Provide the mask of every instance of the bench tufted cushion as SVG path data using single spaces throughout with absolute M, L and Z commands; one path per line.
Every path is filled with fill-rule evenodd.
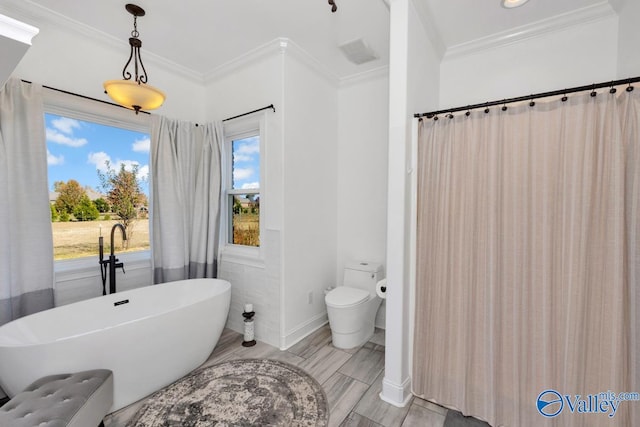
M 98 369 L 69 374 L 53 375 L 41 378 L 29 386 L 22 392 L 13 397 L 10 401 L 0 408 L 0 426 L 23 427 L 56 427 L 60 426 L 83 427 L 98 426 L 113 404 L 113 375 L 110 370 Z

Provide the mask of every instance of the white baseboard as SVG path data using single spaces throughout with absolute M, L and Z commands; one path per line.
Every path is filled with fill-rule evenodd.
M 406 378 L 401 385 L 392 382 L 385 377 L 382 383 L 382 391 L 379 396 L 385 402 L 397 407 L 405 407 L 410 401 L 412 397 L 411 388 L 411 378 Z
M 284 351 L 321 327 L 328 323 L 327 313 L 322 313 L 312 318 L 295 328 L 290 332 L 285 335 L 280 337 L 280 350 Z

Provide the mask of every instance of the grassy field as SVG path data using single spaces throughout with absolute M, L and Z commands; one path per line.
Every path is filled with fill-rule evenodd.
M 104 238 L 104 251 L 107 256 L 110 252 L 110 235 L 111 227 L 118 221 L 98 221 L 70 222 L 52 222 L 55 260 L 92 256 L 98 257 L 98 240 L 101 231 Z M 149 219 L 141 219 L 135 221 L 128 231 L 129 244 L 126 251 L 130 252 L 149 249 Z M 115 250 L 123 253 L 121 233 L 117 229 L 114 239 Z
M 241 245 L 256 246 L 260 246 L 259 231 L 259 213 L 244 213 L 242 214 L 237 214 L 233 216 L 233 243 Z
M 98 239 L 101 232 L 104 239 L 104 252 L 107 256 L 110 251 L 110 232 L 112 227 L 117 221 L 113 220 L 107 221 L 97 221 L 71 222 L 53 222 L 54 259 L 59 260 L 93 256 L 98 257 Z M 259 214 L 244 214 L 234 215 L 233 224 L 234 244 L 254 246 L 260 246 L 259 231 Z M 129 243 L 127 250 L 123 249 L 121 235 L 118 230 L 115 235 L 115 251 L 120 252 L 131 252 L 149 249 L 149 219 L 139 219 L 134 222 L 132 233 L 128 230 Z

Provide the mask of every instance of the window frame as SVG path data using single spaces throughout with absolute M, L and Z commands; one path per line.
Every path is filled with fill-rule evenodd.
M 50 89 L 43 88 L 43 109 L 45 114 L 51 114 L 94 123 L 144 133 L 151 135 L 151 118 L 149 114 L 135 114 L 134 111 L 107 103 L 103 103 Z M 87 256 L 69 259 L 54 260 L 54 274 L 84 270 L 96 270 L 96 261 L 93 256 Z M 132 263 L 136 265 L 144 265 L 151 262 L 151 249 L 121 253 L 117 256 L 125 263 Z M 96 248 L 95 258 L 99 255 Z M 148 195 L 150 204 L 152 195 Z
M 223 156 L 222 162 L 223 166 L 220 218 L 220 257 L 238 263 L 260 267 L 264 267 L 264 218 L 265 200 L 264 196 L 265 186 L 265 148 L 264 115 L 258 116 L 253 115 L 223 123 L 223 131 L 224 135 L 222 152 Z M 231 196 L 238 194 L 259 194 L 260 199 L 259 224 L 260 246 L 250 246 L 231 243 L 231 238 L 233 230 L 231 210 L 232 209 Z M 260 187 L 256 189 L 232 189 L 233 158 L 232 141 L 247 138 L 255 135 L 259 138 L 260 156 L 259 162 L 260 166 Z

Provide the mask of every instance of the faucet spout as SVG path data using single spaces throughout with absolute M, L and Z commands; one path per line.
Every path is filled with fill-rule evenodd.
M 125 227 L 121 223 L 117 223 L 113 225 L 111 231 L 110 242 L 111 244 L 109 260 L 105 262 L 109 265 L 109 293 L 112 294 L 116 292 L 116 269 L 120 268 L 124 271 L 124 265 L 118 260 L 114 254 L 114 234 L 116 229 L 120 229 L 122 235 L 123 241 L 126 241 L 127 239 Z
M 110 241 L 111 248 L 109 249 L 111 250 L 110 255 L 113 256 L 114 254 L 114 233 L 117 228 L 121 230 L 123 241 L 126 241 L 127 239 L 125 227 L 120 223 L 115 223 L 117 224 L 114 224 L 111 230 Z

